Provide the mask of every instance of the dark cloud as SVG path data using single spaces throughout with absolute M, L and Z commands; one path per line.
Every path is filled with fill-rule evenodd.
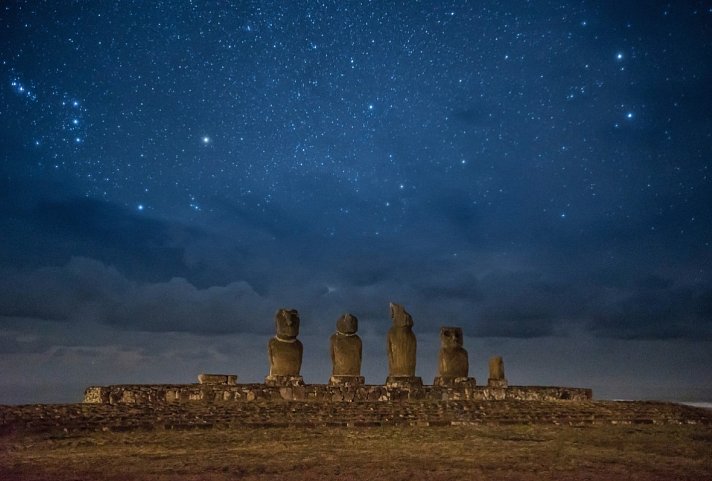
M 185 225 L 174 221 L 157 219 L 117 204 L 78 196 L 70 184 L 58 182 L 46 183 L 5 172 L 8 180 L 5 184 L 6 201 L 0 208 L 0 224 L 4 229 L 4 235 L 0 239 L 0 258 L 5 266 L 51 265 L 64 264 L 71 256 L 84 256 L 99 259 L 131 272 L 134 278 L 156 279 L 165 276 L 186 274 L 183 246 L 190 240 L 199 241 L 204 234 L 198 227 Z
M 645 279 L 640 285 L 611 292 L 608 299 L 603 299 L 597 310 L 592 312 L 588 327 L 595 335 L 627 339 L 672 339 L 676 338 L 699 339 L 712 339 L 712 312 L 710 305 L 712 290 L 709 285 L 675 286 L 669 281 L 665 281 Z
M 47 351 L 55 345 L 50 339 L 40 339 L 35 336 L 4 334 L 0 334 L 0 354 L 36 353 L 42 353 Z
M 127 279 L 117 270 L 98 261 L 86 258 L 73 258 L 65 266 L 20 273 L 6 273 L 0 282 L 0 316 L 45 320 L 53 320 L 67 322 L 91 321 L 115 326 L 122 329 L 159 332 L 181 331 L 205 334 L 232 332 L 271 332 L 271 324 L 263 321 L 270 318 L 272 307 L 244 282 L 235 282 L 227 285 L 198 289 L 183 278 L 173 278 L 166 282 L 146 283 Z
M 598 335 L 619 338 L 709 338 L 709 285 L 703 281 L 688 285 L 678 283 L 654 266 L 634 269 L 648 253 L 636 250 L 641 219 L 626 226 L 605 222 L 592 228 L 596 235 L 586 235 L 579 229 L 553 233 L 550 227 L 506 232 L 510 241 L 503 258 L 492 252 L 499 239 L 497 219 L 483 216 L 464 191 L 454 190 L 426 199 L 407 225 L 376 240 L 357 232 L 346 238 L 322 237 L 316 250 L 313 229 L 299 230 L 306 220 L 298 213 L 267 206 L 268 215 L 224 202 L 216 202 L 216 222 L 209 227 L 186 227 L 180 223 L 158 219 L 106 202 L 54 195 L 37 198 L 25 212 L 2 210 L 7 228 L 4 243 L 6 255 L 28 249 L 14 244 L 30 230 L 40 261 L 51 265 L 7 268 L 0 285 L 0 316 L 71 322 L 87 320 L 121 328 L 157 332 L 180 331 L 202 334 L 237 332 L 270 332 L 273 311 L 282 306 L 295 307 L 330 330 L 330 319 L 349 309 L 369 323 L 383 318 L 388 301 L 397 300 L 421 315 L 420 329 L 433 332 L 444 322 L 460 322 L 473 336 L 530 337 L 560 335 L 579 325 Z M 433 247 L 442 244 L 447 238 L 452 250 L 434 255 Z M 530 258 L 530 251 L 537 251 L 539 258 Z M 610 255 L 622 259 L 611 264 Z M 649 253 L 661 248 L 651 245 Z

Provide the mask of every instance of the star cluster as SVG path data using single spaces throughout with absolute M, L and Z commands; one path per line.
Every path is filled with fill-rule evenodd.
M 706 66 L 703 57 L 680 66 L 678 57 L 688 44 L 709 39 L 686 39 L 678 24 L 710 13 L 690 6 L 658 11 L 665 38 L 679 48 L 652 42 L 635 16 L 616 22 L 606 18 L 603 9 L 583 2 L 542 8 L 526 3 L 510 9 L 459 2 L 403 6 L 362 2 L 256 2 L 234 7 L 189 2 L 181 6 L 160 2 L 148 9 L 130 3 L 69 11 L 57 5 L 8 4 L 5 8 L 7 38 L 22 39 L 5 58 L 5 110 L 19 113 L 19 141 L 36 146 L 36 165 L 76 178 L 86 195 L 128 205 L 143 204 L 159 215 L 184 216 L 195 210 L 193 195 L 207 205 L 216 195 L 253 209 L 275 202 L 306 211 L 318 206 L 336 227 L 339 217 L 356 217 L 379 231 L 400 225 L 428 196 L 445 188 L 461 191 L 463 204 L 489 210 L 520 204 L 538 218 L 627 218 L 631 201 L 652 201 L 674 178 L 683 205 L 710 182 L 699 172 L 709 148 L 688 152 L 693 165 L 683 165 L 663 152 L 689 151 L 687 123 L 679 115 L 694 100 L 682 86 L 687 81 L 703 82 Z M 643 169 L 630 158 L 656 163 L 655 170 Z

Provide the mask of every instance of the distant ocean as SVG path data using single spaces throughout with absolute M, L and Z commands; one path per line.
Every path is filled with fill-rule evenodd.
M 666 402 L 671 402 L 684 405 L 701 408 L 708 409 L 712 409 L 712 402 L 690 402 L 674 401 L 660 400 Z M 635 400 L 629 399 L 611 399 L 614 401 L 631 402 Z
M 703 408 L 708 409 L 712 409 L 712 402 L 679 402 L 679 404 L 687 405 L 690 406 Z

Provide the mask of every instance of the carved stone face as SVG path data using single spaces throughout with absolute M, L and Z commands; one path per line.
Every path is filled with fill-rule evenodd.
M 281 339 L 293 339 L 297 337 L 299 333 L 299 327 L 300 321 L 298 311 L 293 309 L 279 309 L 275 315 L 276 325 L 276 335 Z
M 347 313 L 340 317 L 337 321 L 336 327 L 337 331 L 343 334 L 355 334 L 358 329 L 358 319 L 354 316 Z
M 441 327 L 440 333 L 441 347 L 444 348 L 463 347 L 463 335 L 462 328 L 458 327 Z
M 393 322 L 393 326 L 400 327 L 413 327 L 413 320 L 411 315 L 405 310 L 403 306 L 395 303 L 390 303 L 390 310 L 391 318 Z

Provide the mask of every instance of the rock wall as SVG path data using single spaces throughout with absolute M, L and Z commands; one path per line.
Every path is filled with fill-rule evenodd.
M 582 388 L 523 386 L 512 386 L 505 388 L 457 386 L 432 386 L 396 387 L 381 385 L 344 386 L 312 385 L 281 387 L 255 384 L 222 385 L 200 384 L 184 384 L 182 385 L 121 385 L 89 387 L 85 392 L 83 403 L 148 405 L 191 402 L 208 403 L 226 403 L 260 401 L 370 402 L 407 401 L 465 401 L 504 400 L 549 401 L 560 400 L 583 401 L 592 399 L 592 390 Z
M 569 401 L 440 401 L 414 400 L 407 402 L 322 402 L 301 401 L 279 402 L 270 401 L 209 403 L 197 402 L 146 404 L 87 404 L 0 406 L 0 436 L 17 432 L 68 433 L 86 431 L 121 432 L 139 430 L 152 431 L 259 428 L 288 428 L 306 429 L 317 427 L 432 426 L 471 425 L 621 425 L 656 424 L 689 424 L 712 425 L 712 410 L 659 402 Z

